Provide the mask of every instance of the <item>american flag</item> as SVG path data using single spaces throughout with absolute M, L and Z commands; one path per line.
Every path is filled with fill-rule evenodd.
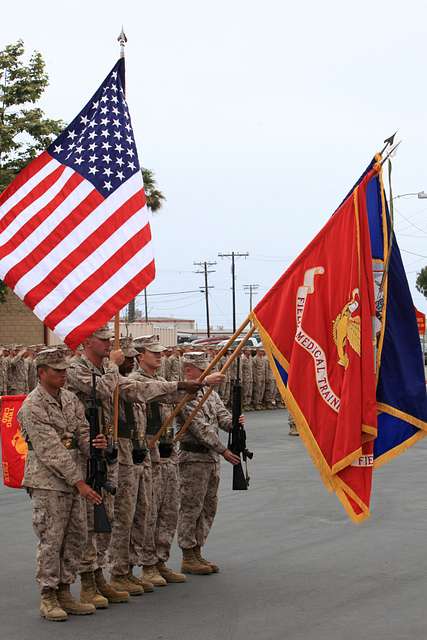
M 75 119 L 46 150 L 23 170 L 0 196 L 0 277 L 44 323 L 73 348 L 108 320 L 154 279 L 155 269 L 142 175 L 124 91 L 124 60 L 120 59 L 91 99 Z

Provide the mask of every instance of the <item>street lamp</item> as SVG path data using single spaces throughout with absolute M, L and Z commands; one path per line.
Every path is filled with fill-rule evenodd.
M 419 199 L 427 199 L 427 193 L 423 190 L 424 191 L 400 194 L 396 196 L 395 195 L 392 200 L 410 196 L 415 196 Z

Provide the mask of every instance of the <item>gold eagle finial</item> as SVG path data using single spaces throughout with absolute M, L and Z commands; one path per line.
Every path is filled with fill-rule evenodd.
M 348 341 L 354 351 L 360 356 L 361 349 L 360 344 L 360 316 L 351 316 L 359 307 L 359 303 L 356 298 L 359 293 L 359 289 L 353 289 L 351 300 L 346 304 L 333 322 L 333 338 L 337 348 L 339 358 L 338 363 L 346 368 L 349 366 L 349 358 L 346 351 Z

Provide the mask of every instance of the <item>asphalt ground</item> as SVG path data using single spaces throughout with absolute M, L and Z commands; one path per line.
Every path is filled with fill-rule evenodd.
M 417 640 L 427 636 L 427 561 L 425 547 L 427 523 L 426 495 L 427 443 L 421 442 L 401 457 L 375 473 L 372 517 L 362 525 L 351 524 L 335 497 L 326 492 L 299 438 L 288 437 L 286 411 L 253 412 L 247 416 L 248 444 L 255 454 L 251 469 L 251 486 L 248 492 L 232 492 L 230 465 L 223 464 L 219 511 L 206 550 L 206 555 L 222 567 L 219 575 L 191 576 L 186 584 L 168 586 L 87 617 L 73 617 L 64 623 L 47 622 L 38 616 L 39 596 L 34 579 L 35 539 L 31 526 L 30 501 L 23 492 L 4 488 L 0 489 L 0 639 L 5 640 L 71 639 L 216 640 L 354 640 L 358 639 Z M 179 553 L 175 546 L 170 565 L 179 567 Z

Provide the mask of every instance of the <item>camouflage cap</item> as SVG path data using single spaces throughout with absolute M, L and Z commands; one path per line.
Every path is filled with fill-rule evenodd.
M 96 337 L 96 338 L 105 340 L 106 339 L 112 339 L 114 336 L 114 332 L 110 329 L 108 324 L 106 324 L 94 331 L 91 337 Z
M 35 359 L 35 363 L 36 367 L 43 365 L 56 369 L 60 370 L 65 369 L 69 366 L 69 362 L 65 357 L 64 350 L 56 348 L 49 348 L 41 351 L 36 355 Z
M 125 357 L 129 358 L 134 357 L 138 355 L 138 351 L 135 348 L 132 339 L 128 337 L 124 337 L 119 339 L 120 347 Z
M 133 339 L 133 345 L 137 350 L 140 354 L 143 349 L 152 352 L 157 353 L 165 351 L 167 349 L 162 345 L 161 345 L 157 337 L 153 334 L 148 336 L 141 336 Z
M 184 354 L 183 359 L 183 365 L 188 364 L 193 366 L 203 371 L 207 368 L 210 363 L 210 359 L 207 353 L 200 351 L 195 351 L 193 352 L 188 352 Z

